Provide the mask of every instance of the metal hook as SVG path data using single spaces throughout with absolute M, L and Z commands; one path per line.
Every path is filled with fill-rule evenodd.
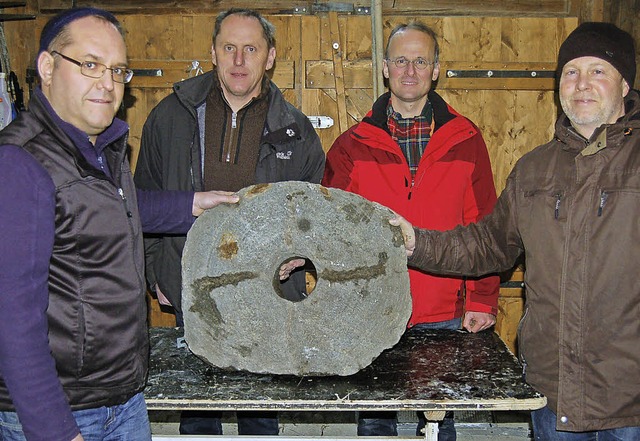
M 200 61 L 194 60 L 190 63 L 192 64 L 187 68 L 186 72 L 189 73 L 189 77 L 197 76 L 203 73 L 203 71 L 202 67 L 199 62 Z

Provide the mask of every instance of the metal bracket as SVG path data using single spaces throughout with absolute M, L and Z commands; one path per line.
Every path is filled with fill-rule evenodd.
M 313 127 L 317 129 L 321 129 L 328 128 L 332 127 L 334 125 L 334 121 L 331 117 L 327 116 L 308 116 L 308 118 L 311 122 Z
M 141 77 L 162 77 L 163 75 L 163 70 L 161 69 L 133 69 L 134 75 L 134 76 Z
M 554 78 L 556 72 L 550 71 L 542 71 L 510 70 L 447 70 L 445 75 L 449 78 Z
M 176 338 L 176 347 L 179 348 L 188 348 L 188 346 L 186 342 L 184 335 L 183 337 L 180 337 Z

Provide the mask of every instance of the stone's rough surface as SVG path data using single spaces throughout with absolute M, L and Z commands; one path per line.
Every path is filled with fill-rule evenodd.
M 283 182 L 248 187 L 240 191 L 240 202 L 236 205 L 219 206 L 204 213 L 195 223 L 188 235 L 183 257 L 183 305 L 186 342 L 195 354 L 217 367 L 261 373 L 306 375 L 350 375 L 369 365 L 381 352 L 397 343 L 404 331 L 411 312 L 411 300 L 405 253 L 400 230 L 387 222 L 393 215 L 390 210 L 351 193 L 302 182 Z M 281 296 L 277 272 L 283 262 L 297 256 L 311 260 L 317 271 L 317 284 L 312 292 L 300 301 L 290 301 Z

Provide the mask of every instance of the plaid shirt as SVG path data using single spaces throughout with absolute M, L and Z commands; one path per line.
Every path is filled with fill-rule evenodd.
M 426 148 L 431 136 L 433 127 L 433 111 L 431 103 L 427 101 L 420 115 L 410 118 L 403 118 L 400 114 L 394 110 L 390 100 L 387 109 L 387 122 L 392 138 L 397 142 L 403 153 L 408 163 L 411 173 L 413 181 L 421 158 Z

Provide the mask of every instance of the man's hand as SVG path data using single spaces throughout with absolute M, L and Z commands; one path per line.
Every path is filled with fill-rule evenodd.
M 206 210 L 223 203 L 233 204 L 239 202 L 239 196 L 233 192 L 221 191 L 209 191 L 207 192 L 196 192 L 194 195 L 192 212 L 193 216 L 199 216 Z
M 171 306 L 172 306 L 171 302 L 169 300 L 164 294 L 161 290 L 158 284 L 156 282 L 153 289 L 156 294 L 157 298 L 158 301 L 160 305 Z
M 279 279 L 282 281 L 286 280 L 295 269 L 299 267 L 304 266 L 307 260 L 299 258 L 301 259 L 294 259 L 288 262 L 283 264 L 280 268 L 279 273 Z
M 405 245 L 407 257 L 409 257 L 412 255 L 416 245 L 415 242 L 415 236 L 413 226 L 405 219 L 401 216 L 395 213 L 395 217 L 389 220 L 390 225 L 399 226 L 401 229 Z
M 465 313 L 463 324 L 463 328 L 467 329 L 469 332 L 476 333 L 484 330 L 492 326 L 496 323 L 496 318 L 493 314 L 480 312 L 473 312 L 469 311 Z
M 84 439 L 81 434 L 79 434 L 70 441 L 84 441 Z

